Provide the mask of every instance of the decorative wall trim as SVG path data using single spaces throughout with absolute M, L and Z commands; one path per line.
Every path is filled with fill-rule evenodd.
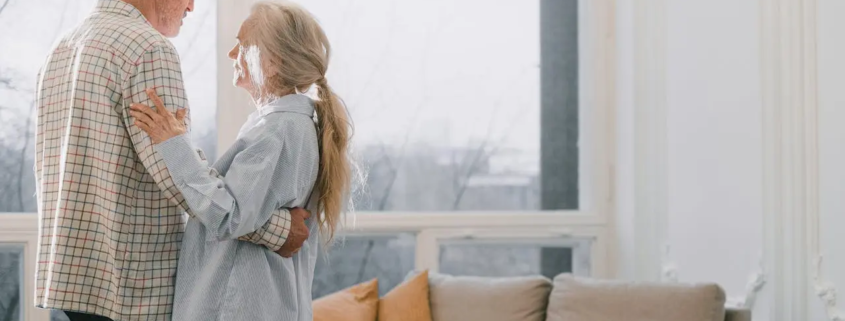
M 821 273 L 821 259 L 819 220 L 819 190 L 817 36 L 817 0 L 760 0 L 761 20 L 761 87 L 763 96 L 764 182 L 764 256 L 774 278 L 772 313 L 774 320 L 811 320 L 809 300 L 812 285 L 826 309 L 829 320 L 845 320 L 841 311 L 836 308 L 835 291 L 830 283 L 823 281 Z
M 752 273 L 749 277 L 745 287 L 745 292 L 743 297 L 728 298 L 726 305 L 730 307 L 747 309 L 753 311 L 756 303 L 758 294 L 760 293 L 767 282 L 766 274 L 765 274 L 763 266 L 764 262 L 761 257 L 757 270 Z
M 833 321 L 845 321 L 845 313 L 838 309 L 837 304 L 837 291 L 832 283 L 822 280 L 822 271 L 823 255 L 818 255 L 815 265 L 815 273 L 813 277 L 815 293 L 822 301 L 825 308 L 825 312 L 828 318 Z
M 661 282 L 675 283 L 679 282 L 679 274 L 677 264 L 671 258 L 671 246 L 667 245 L 664 248 L 664 252 L 662 260 L 661 271 Z
M 636 278 L 643 281 L 657 281 L 661 279 L 662 250 L 665 245 L 667 220 L 667 162 L 667 131 L 666 52 L 667 24 L 666 13 L 666 0 L 651 0 L 638 3 L 634 6 L 634 61 L 635 155 L 635 239 L 634 244 L 637 260 L 635 271 Z
M 729 297 L 726 303 L 726 307 L 741 308 L 753 311 L 755 303 L 757 302 L 757 297 L 766 283 L 766 277 L 763 266 L 763 261 L 761 257 L 757 270 L 751 274 L 745 287 L 745 294 L 741 297 Z M 677 264 L 671 258 L 671 247 L 667 245 L 664 250 L 663 262 L 661 267 L 661 282 L 676 283 L 680 280 Z

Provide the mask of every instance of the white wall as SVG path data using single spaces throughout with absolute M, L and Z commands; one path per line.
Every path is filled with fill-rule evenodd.
M 675 264 L 681 281 L 714 281 L 722 284 L 730 296 L 743 295 L 747 277 L 756 269 L 762 251 L 762 151 L 761 104 L 759 74 L 759 36 L 756 1 L 716 0 L 674 0 L 667 3 L 667 113 L 668 201 L 667 244 L 671 250 L 667 260 Z
M 835 309 L 827 311 L 813 288 L 814 267 L 805 276 L 782 265 L 776 267 L 762 259 L 765 248 L 771 248 L 769 255 L 793 255 L 764 241 L 766 221 L 792 222 L 791 215 L 804 218 L 795 221 L 812 226 L 813 196 L 784 195 L 807 202 L 800 207 L 779 209 L 787 218 L 775 218 L 764 210 L 766 202 L 778 204 L 779 200 L 765 198 L 764 182 L 793 173 L 786 170 L 765 172 L 764 142 L 777 140 L 779 144 L 789 144 L 779 136 L 764 137 L 764 108 L 773 108 L 763 100 L 778 93 L 762 92 L 763 75 L 772 76 L 772 66 L 781 68 L 777 76 L 783 86 L 805 86 L 812 83 L 797 75 L 813 78 L 812 59 L 794 54 L 808 49 L 790 47 L 765 66 L 760 43 L 767 43 L 761 19 L 761 1 L 712 0 L 658 0 L 650 1 L 618 0 L 618 140 L 617 225 L 620 256 L 617 276 L 627 279 L 653 279 L 649 273 L 638 273 L 637 266 L 650 266 L 641 260 L 660 261 L 664 281 L 717 282 L 726 289 L 730 304 L 744 303 L 750 281 L 762 273 L 767 279 L 754 305 L 755 320 L 787 320 L 791 318 L 774 315 L 776 299 L 790 298 L 773 292 L 797 288 L 806 289 L 808 313 L 801 312 L 800 303 L 785 310 L 813 320 L 834 320 Z M 834 0 L 785 2 L 767 7 L 818 5 L 818 38 L 814 38 L 812 30 L 801 26 L 801 18 L 780 18 L 775 34 L 783 34 L 787 43 L 807 44 L 806 39 L 818 40 L 818 127 L 793 128 L 789 123 L 775 125 L 780 136 L 796 135 L 797 140 L 812 142 L 799 135 L 818 131 L 820 249 L 825 258 L 819 286 L 827 284 L 835 289 L 845 289 L 845 238 L 839 231 L 845 223 L 845 146 L 845 59 L 845 19 L 845 2 Z M 796 90 L 797 98 L 779 106 L 810 116 L 812 85 Z M 655 169 L 636 164 L 638 150 L 654 152 L 643 160 L 667 164 L 658 174 L 641 179 L 636 172 Z M 647 246 L 671 249 L 664 257 L 648 257 L 635 241 L 654 234 L 664 235 Z M 661 29 L 637 20 L 642 5 L 646 12 L 664 12 L 650 17 L 664 17 Z M 636 189 L 665 190 L 663 202 L 635 197 Z M 652 112 L 645 118 L 650 125 L 665 125 L 665 137 L 659 132 L 636 130 L 644 112 Z M 786 166 L 813 169 L 813 164 L 794 163 L 796 159 L 814 160 L 799 154 Z M 659 54 L 637 56 L 640 46 L 662 50 Z M 788 183 L 800 179 L 812 189 L 816 186 L 799 171 L 799 177 L 786 177 Z M 794 245 L 811 251 L 813 235 L 808 231 L 807 242 Z M 636 73 L 665 72 L 664 77 L 642 77 Z M 813 153 L 812 143 L 796 143 L 806 148 L 803 153 Z M 636 97 L 656 93 L 662 96 L 639 101 Z M 644 220 L 657 224 L 644 225 L 636 223 Z M 639 84 L 643 78 L 656 83 Z M 784 284 L 783 280 L 798 280 L 793 284 Z M 665 102 L 665 108 L 652 107 Z M 650 67 L 637 69 L 638 64 Z

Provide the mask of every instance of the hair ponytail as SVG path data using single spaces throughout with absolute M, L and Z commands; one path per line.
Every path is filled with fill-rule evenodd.
M 350 187 L 351 170 L 347 152 L 351 129 L 349 125 L 349 119 L 345 108 L 329 86 L 325 78 L 321 78 L 317 82 L 319 100 L 315 102 L 315 109 L 317 116 L 317 132 L 319 140 L 320 160 L 318 176 L 316 186 L 320 199 L 318 209 L 323 214 L 319 216 L 321 231 L 328 236 L 327 241 L 331 241 L 341 218 Z

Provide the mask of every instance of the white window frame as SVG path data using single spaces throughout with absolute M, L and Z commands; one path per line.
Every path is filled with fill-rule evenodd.
M 615 111 L 615 49 L 615 0 L 579 0 L 579 97 L 581 113 L 579 123 L 582 127 L 579 154 L 581 168 L 580 197 L 583 209 L 560 211 L 524 211 L 502 212 L 488 211 L 466 212 L 357 212 L 346 219 L 347 234 L 361 234 L 411 232 L 417 235 L 415 267 L 419 269 L 439 270 L 437 259 L 441 241 L 457 238 L 470 238 L 485 240 L 506 238 L 516 240 L 529 239 L 559 240 L 569 237 L 587 238 L 592 239 L 590 275 L 598 277 L 614 277 L 615 257 L 613 242 L 612 214 L 614 209 Z M 249 98 L 239 90 L 231 86 L 231 61 L 224 55 L 218 55 L 218 150 L 223 151 L 231 145 L 249 111 Z M 218 0 L 218 45 L 220 52 L 226 52 L 234 43 L 234 37 L 254 0 Z

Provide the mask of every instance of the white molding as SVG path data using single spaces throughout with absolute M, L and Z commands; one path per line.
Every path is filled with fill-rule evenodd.
M 764 270 L 764 262 L 762 257 L 759 262 L 757 270 L 751 273 L 746 284 L 744 296 L 740 297 L 728 298 L 726 305 L 730 307 L 746 309 L 753 312 L 759 294 L 767 283 L 767 277 Z
M 586 226 L 600 226 L 605 224 L 603 217 L 588 212 L 570 211 L 530 212 L 362 212 L 346 216 L 345 229 L 352 232 L 405 231 L 419 231 L 424 229 L 441 228 L 459 228 L 540 227 L 561 230 Z
M 608 233 L 606 227 L 586 227 L 562 233 L 553 229 L 549 230 L 533 228 L 503 228 L 442 229 L 426 229 L 417 234 L 417 248 L 415 268 L 419 270 L 427 269 L 437 273 L 439 266 L 439 250 L 442 243 L 470 241 L 471 242 L 486 242 L 512 244 L 562 244 L 573 245 L 582 241 L 589 241 L 589 247 L 585 248 L 576 245 L 574 255 L 582 254 L 589 253 L 589 267 L 573 266 L 574 273 L 581 275 L 602 278 L 611 278 L 609 265 L 604 254 L 608 251 L 607 242 Z
M 813 277 L 815 294 L 820 298 L 825 309 L 825 313 L 830 320 L 835 321 L 845 321 L 845 313 L 837 307 L 837 290 L 832 282 L 825 281 L 822 277 L 823 255 L 816 253 L 817 255 L 815 263 L 815 273 Z
M 761 46 L 761 78 L 763 98 L 764 158 L 764 239 L 766 260 L 772 272 L 774 301 L 772 307 L 775 320 L 810 320 L 810 292 L 815 288 L 829 320 L 844 320 L 845 316 L 836 306 L 834 288 L 821 276 L 819 214 L 819 166 L 818 109 L 817 0 L 760 0 L 762 41 Z
M 660 279 L 662 282 L 677 283 L 679 282 L 679 273 L 677 263 L 671 259 L 671 246 L 666 245 L 663 252 L 661 268 L 661 275 Z
M 757 297 L 767 282 L 766 276 L 763 265 L 763 261 L 761 258 L 757 270 L 751 273 L 745 286 L 745 293 L 740 297 L 728 297 L 725 305 L 728 307 L 746 309 L 750 311 L 754 311 L 754 306 L 757 301 Z M 678 266 L 671 258 L 671 250 L 670 246 L 665 246 L 663 261 L 661 268 L 661 282 L 678 283 L 680 278 Z
M 656 281 L 661 279 L 662 248 L 666 246 L 668 166 L 667 141 L 666 43 L 667 33 L 666 0 L 652 0 L 638 3 L 634 7 L 634 71 L 635 145 L 635 249 L 637 260 L 635 270 L 636 278 L 643 281 Z
M 233 86 L 233 73 L 232 60 L 226 55 L 235 44 L 235 38 L 240 28 L 241 23 L 248 17 L 251 6 L 258 1 L 255 0 L 217 0 L 217 23 L 216 54 L 217 68 L 217 119 L 217 154 L 220 155 L 234 143 L 241 126 L 246 120 L 254 108 L 250 98 L 242 89 Z
M 588 129 L 589 134 L 582 138 L 579 151 L 582 164 L 587 162 L 590 175 L 582 175 L 581 190 L 590 190 L 585 208 L 603 227 L 597 240 L 593 245 L 591 257 L 593 275 L 603 277 L 612 277 L 616 275 L 618 252 L 611 213 L 616 210 L 616 200 L 615 196 L 617 136 L 616 132 L 617 120 L 617 13 L 617 0 L 579 0 L 579 87 L 581 100 L 579 109 L 592 111 L 587 113 L 581 113 L 579 122 Z

